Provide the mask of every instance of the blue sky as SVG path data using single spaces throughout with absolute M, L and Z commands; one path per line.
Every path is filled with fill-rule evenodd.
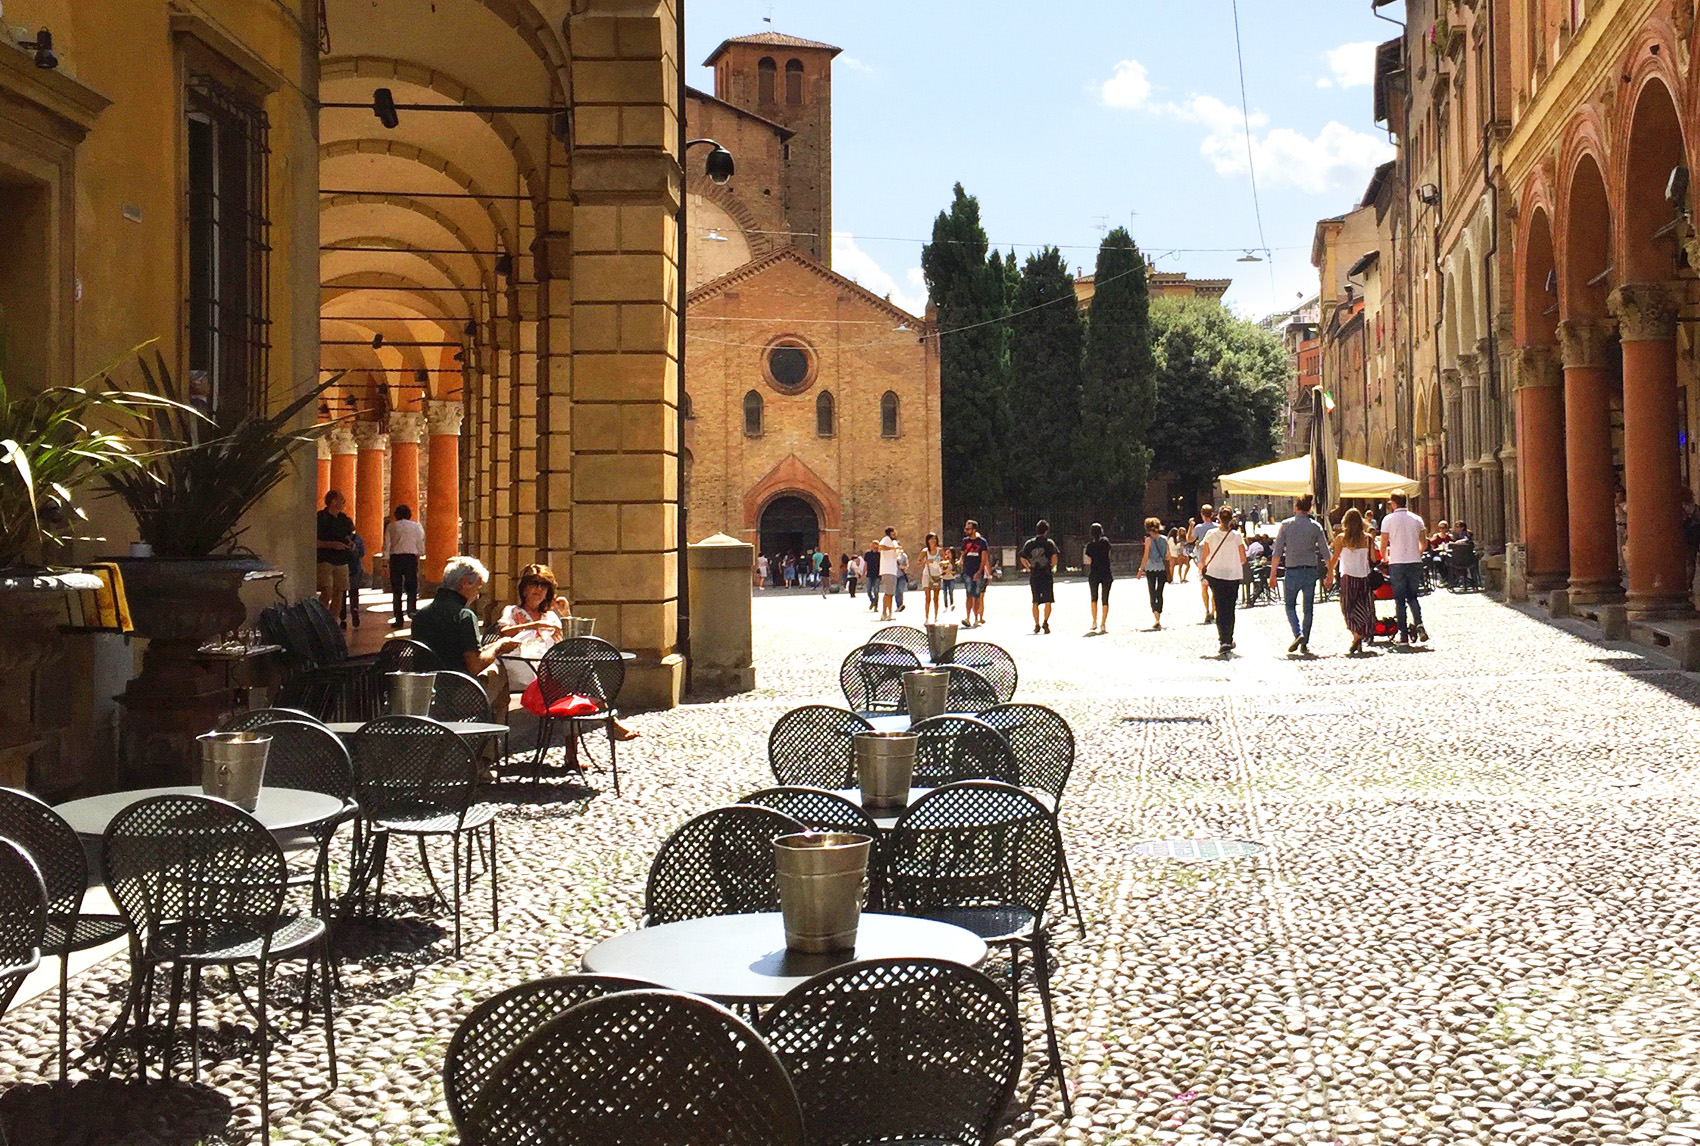
M 1385 134 L 1374 124 L 1370 79 L 1374 44 L 1399 34 L 1395 26 L 1371 16 L 1369 0 L 1239 0 L 1253 143 L 1265 238 L 1261 240 L 1252 204 L 1229 0 L 975 0 L 688 0 L 689 83 L 712 91 L 712 72 L 698 66 L 722 39 L 771 28 L 841 46 L 834 73 L 834 265 L 840 271 L 912 308 L 925 298 L 919 275 L 920 247 L 957 180 L 979 198 L 990 239 L 1024 254 L 1038 244 L 1057 243 L 1076 267 L 1089 270 L 1103 225 L 1127 225 L 1147 252 L 1188 249 L 1159 259 L 1159 269 L 1235 279 L 1228 304 L 1253 317 L 1288 307 L 1317 288 L 1308 255 L 1315 221 L 1355 206 L 1376 164 L 1392 156 Z M 1237 263 L 1243 248 L 1273 248 L 1267 265 Z

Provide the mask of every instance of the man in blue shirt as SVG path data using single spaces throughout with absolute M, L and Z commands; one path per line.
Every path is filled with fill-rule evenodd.
M 1284 567 L 1285 571 L 1284 601 L 1287 618 L 1294 638 L 1288 652 L 1310 657 L 1309 643 L 1314 617 L 1314 608 L 1317 584 L 1328 568 L 1332 552 L 1327 530 L 1311 515 L 1315 499 L 1307 493 L 1296 500 L 1295 515 L 1281 524 L 1276 537 L 1270 567 L 1270 586 L 1273 593 Z M 1302 595 L 1304 608 L 1302 625 L 1298 614 L 1297 603 Z

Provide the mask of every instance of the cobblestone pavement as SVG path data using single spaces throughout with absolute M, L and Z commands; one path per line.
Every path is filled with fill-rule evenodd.
M 1193 585 L 1171 586 L 1167 628 L 1148 633 L 1142 584 L 1122 582 L 1110 636 L 1085 638 L 1085 586 L 1064 582 L 1054 636 L 1032 636 L 1021 586 L 994 588 L 982 637 L 1009 647 L 1023 673 L 1019 698 L 1056 706 L 1076 728 L 1080 757 L 1064 803 L 1065 832 L 1089 925 L 1085 938 L 1058 919 L 1058 1019 L 1077 1105 L 1064 1124 L 1051 1086 L 1035 1087 L 1041 1047 L 1036 1006 L 1028 1005 L 1030 1056 L 1005 1143 L 1700 1143 L 1700 833 L 1693 790 L 1700 682 L 1624 646 L 1602 645 L 1476 595 L 1426 598 L 1433 649 L 1350 658 L 1336 605 L 1322 607 L 1312 660 L 1288 659 L 1284 620 L 1269 606 L 1242 615 L 1237 657 L 1219 661 Z M 837 665 L 876 625 L 860 603 L 767 591 L 757 598 L 758 690 L 633 720 L 645 737 L 622 754 L 624 796 L 502 791 L 502 929 L 490 931 L 486 882 L 468 899 L 465 956 L 452 960 L 439 919 L 349 929 L 337 1029 L 342 1086 L 326 1093 L 321 1035 L 295 1021 L 274 1058 L 274 1141 L 415 1144 L 455 1141 L 441 1100 L 440 1063 L 457 1020 L 497 988 L 573 968 L 590 943 L 636 924 L 646 866 L 659 840 L 685 817 L 766 783 L 765 736 L 776 716 L 800 702 L 835 699 Z M 52 994 L 19 1006 L 0 1022 L 0 1078 L 12 1142 L 255 1142 L 256 1079 L 242 1012 L 221 988 L 209 987 L 210 1056 L 201 1087 L 138 1092 L 124 1084 L 77 1080 L 68 1092 L 49 1085 L 55 1016 Z M 74 981 L 75 1046 L 113 1019 L 126 960 L 120 955 Z M 1267 845 L 1256 857 L 1193 865 L 1142 857 L 1134 841 L 1180 836 L 1245 838 Z M 391 883 L 419 891 L 408 857 L 395 856 Z M 900 619 L 920 621 L 918 597 Z

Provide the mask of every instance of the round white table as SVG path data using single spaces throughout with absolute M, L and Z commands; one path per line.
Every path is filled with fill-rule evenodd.
M 475 738 L 502 735 L 510 731 L 507 725 L 498 723 L 470 721 L 445 721 L 440 723 L 458 736 L 465 738 Z M 369 722 L 356 721 L 327 723 L 325 727 L 340 737 L 350 736 L 360 731 Z
M 292 831 L 332 819 L 342 813 L 345 804 L 340 800 L 324 793 L 280 787 L 262 786 L 253 815 L 264 827 L 275 833 Z M 81 837 L 102 838 L 113 819 L 126 808 L 151 797 L 166 795 L 203 795 L 202 789 L 196 785 L 130 790 L 73 800 L 56 806 L 55 810 Z

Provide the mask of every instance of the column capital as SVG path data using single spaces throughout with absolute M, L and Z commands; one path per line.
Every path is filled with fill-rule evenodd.
M 1480 384 L 1479 360 L 1477 354 L 1473 352 L 1462 352 L 1457 355 L 1457 372 L 1461 387 L 1467 389 L 1478 388 Z
M 1610 343 L 1616 324 L 1610 320 L 1567 320 L 1559 323 L 1558 328 L 1563 366 L 1570 368 L 1600 368 L 1608 365 Z
M 388 450 L 388 438 L 384 432 L 382 423 L 370 421 L 356 421 L 353 434 L 359 450 Z
M 353 431 L 347 423 L 341 423 L 330 430 L 325 439 L 329 444 L 330 450 L 333 455 L 351 455 L 357 453 L 359 448 L 356 442 Z
M 390 416 L 388 429 L 390 437 L 397 443 L 419 444 L 424 433 L 426 419 L 424 414 L 416 411 L 393 411 Z
M 427 403 L 426 416 L 429 426 L 429 431 L 432 436 L 458 436 L 461 432 L 464 415 L 464 405 L 458 401 L 434 400 Z
M 1458 400 L 1461 396 L 1462 382 L 1461 371 L 1456 367 L 1446 367 L 1442 369 L 1441 387 L 1443 399 L 1449 402 Z
M 1555 347 L 1551 345 L 1535 345 L 1517 348 L 1515 389 L 1534 387 L 1554 387 L 1563 385 L 1562 365 Z
M 319 460 L 329 460 L 332 453 L 328 432 L 319 434 L 316 440 L 316 455 Z
M 1609 300 L 1610 309 L 1618 317 L 1620 341 L 1628 342 L 1674 341 L 1680 302 L 1673 291 L 1663 284 L 1625 285 L 1613 291 Z

